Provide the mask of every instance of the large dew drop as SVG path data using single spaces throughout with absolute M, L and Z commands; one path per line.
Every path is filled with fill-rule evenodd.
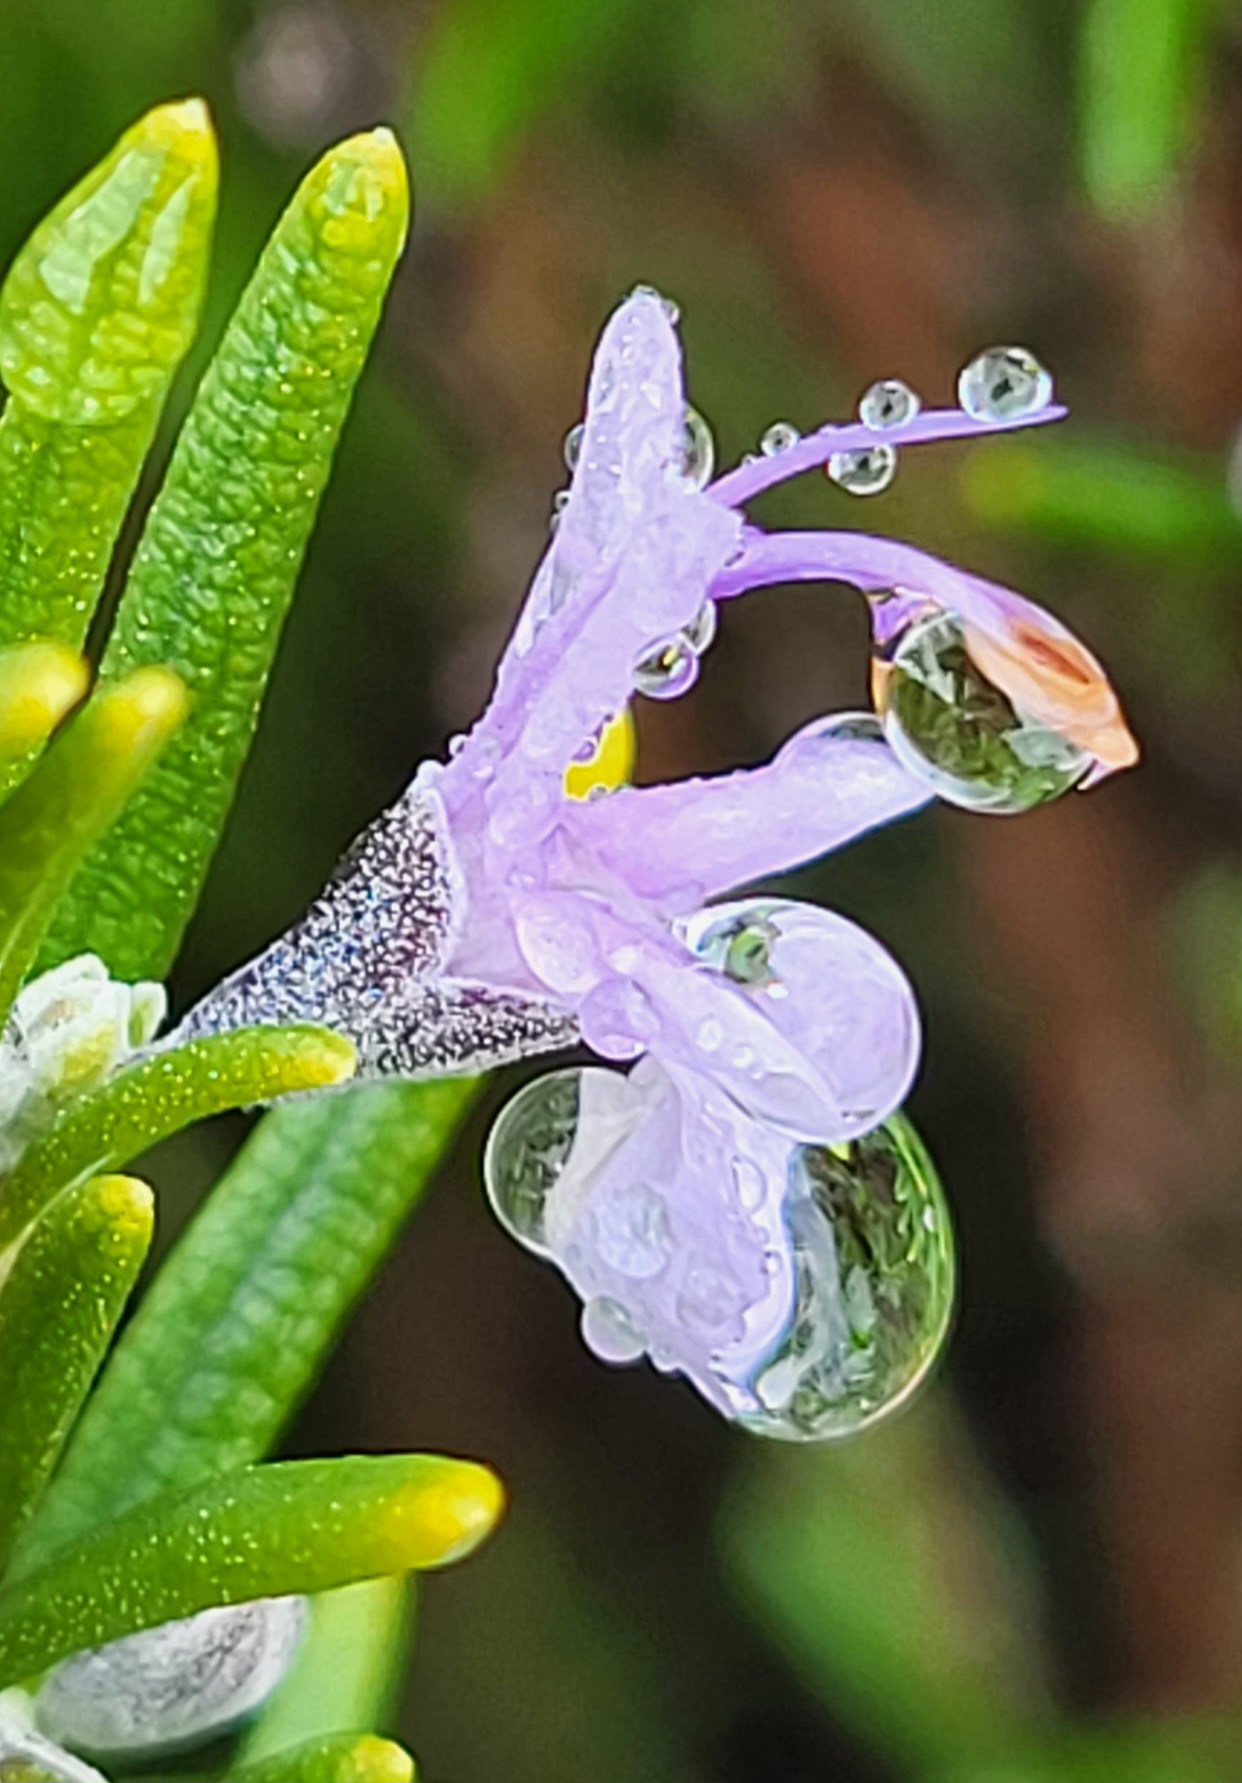
M 213 1608 L 187 1618 L 151 1628 L 66 1659 L 49 1674 L 36 1701 L 39 1728 L 64 1745 L 98 1755 L 126 1753 L 154 1756 L 194 1747 L 236 1726 L 269 1697 L 288 1672 L 305 1628 L 307 1607 L 302 1597 L 283 1597 Z
M 1021 813 L 1058 797 L 1080 781 L 1092 765 L 1092 758 L 1063 736 L 1022 713 L 971 661 L 963 628 L 952 615 L 942 612 L 911 626 L 900 638 L 889 660 L 879 663 L 876 686 L 885 735 L 895 754 L 943 798 L 964 808 L 998 814 Z
M 756 898 L 709 906 L 678 923 L 677 932 L 693 955 L 744 991 L 747 1008 L 761 1015 L 782 1047 L 765 1054 L 762 1031 L 749 1030 L 756 1053 L 753 1069 L 734 1068 L 737 1053 L 720 1058 L 721 1036 L 699 1029 L 698 1046 L 717 1084 L 752 1118 L 795 1141 L 850 1140 L 868 1132 L 905 1101 L 918 1063 L 920 1035 L 916 1004 L 905 974 L 884 947 L 864 930 L 836 913 L 791 900 Z M 805 1068 L 793 1076 L 786 1043 Z
M 753 1372 L 749 1383 L 751 1408 L 739 1407 L 736 1420 L 758 1435 L 803 1443 L 851 1438 L 907 1401 L 926 1377 L 946 1338 L 954 1301 L 955 1252 L 947 1207 L 935 1169 L 911 1125 L 898 1115 L 862 1139 L 839 1147 L 798 1147 L 791 1159 L 785 1218 L 794 1259 L 795 1291 L 784 1335 Z
M 1053 397 L 1053 378 L 1033 354 L 1021 347 L 996 347 L 982 352 L 963 369 L 958 378 L 958 396 L 961 407 L 974 419 L 986 422 L 1017 421 L 1048 407 Z
M 538 1076 L 519 1090 L 503 1108 L 490 1131 L 483 1160 L 484 1183 L 491 1206 L 501 1225 L 523 1246 L 541 1257 L 549 1257 L 544 1228 L 545 1205 L 567 1162 L 578 1128 L 582 1071 L 570 1067 Z

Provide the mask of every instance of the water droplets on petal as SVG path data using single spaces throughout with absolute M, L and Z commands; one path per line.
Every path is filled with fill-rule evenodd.
M 768 457 L 777 456 L 789 450 L 799 442 L 801 436 L 797 428 L 788 422 L 778 421 L 771 424 L 762 435 L 760 442 L 761 453 Z
M 709 424 L 697 410 L 687 403 L 685 410 L 683 460 L 680 470 L 681 478 L 695 489 L 701 489 L 710 481 L 715 465 L 715 440 Z
M 914 995 L 902 969 L 878 941 L 847 919 L 818 907 L 788 900 L 754 898 L 708 907 L 675 924 L 677 934 L 697 959 L 739 987 L 764 1024 L 740 1030 L 726 1058 L 737 1074 L 727 1076 L 717 1063 L 712 1071 L 721 1087 L 756 1120 L 792 1138 L 853 1138 L 870 1129 L 901 1104 L 908 1092 L 919 1057 L 920 1031 Z M 772 1029 L 781 1041 L 779 1052 L 763 1038 Z
M 1064 736 L 1025 715 L 981 673 L 970 658 L 965 630 L 953 615 L 941 611 L 908 627 L 886 658 L 878 659 L 875 682 L 886 739 L 904 766 L 930 784 L 941 798 L 968 809 L 999 814 L 1019 813 L 1054 799 L 1080 782 L 1092 766 L 1092 758 Z
M 680 634 L 656 647 L 652 653 L 636 665 L 633 674 L 634 687 L 637 692 L 652 699 L 667 700 L 678 698 L 693 686 L 699 675 L 699 658 L 684 636 Z
M 608 1295 L 597 1295 L 585 1302 L 581 1316 L 581 1332 L 585 1344 L 602 1361 L 617 1366 L 639 1361 L 645 1353 L 645 1341 L 622 1304 Z
M 565 1167 L 578 1130 L 582 1071 L 572 1068 L 543 1074 L 522 1087 L 501 1110 L 489 1133 L 483 1160 L 484 1184 L 492 1209 L 502 1226 L 523 1246 L 539 1255 L 548 1256 L 545 1240 L 544 1217 L 548 1197 Z
M 922 406 L 921 399 L 903 380 L 894 378 L 876 381 L 864 393 L 859 402 L 858 415 L 863 424 L 878 432 L 903 426 L 918 415 Z
M 681 632 L 682 639 L 696 656 L 703 656 L 714 640 L 718 626 L 718 616 L 715 602 L 709 598 L 704 600 L 696 616 Z
M 650 284 L 641 283 L 634 286 L 629 295 L 633 297 L 649 297 L 659 301 L 670 324 L 676 326 L 680 318 L 680 308 L 676 301 L 663 295 L 659 290 Z
M 738 1402 L 737 1421 L 756 1434 L 800 1443 L 853 1437 L 908 1400 L 927 1375 L 944 1343 L 952 1311 L 955 1281 L 955 1254 L 949 1215 L 937 1174 L 912 1127 L 899 1116 L 846 1146 L 797 1148 L 791 1160 L 785 1219 L 794 1257 L 795 1294 L 783 1337 L 753 1372 L 746 1401 Z
M 1023 347 L 995 347 L 980 353 L 965 366 L 959 376 L 957 390 L 960 406 L 974 419 L 985 422 L 1014 421 L 1035 414 L 1049 405 L 1053 397 L 1052 376 L 1034 355 Z
M 563 456 L 565 464 L 571 472 L 575 470 L 579 461 L 585 433 L 585 423 L 579 422 L 566 433 L 563 443 Z
M 896 449 L 889 445 L 878 445 L 858 450 L 833 453 L 828 460 L 826 471 L 829 478 L 847 492 L 859 496 L 874 495 L 888 488 L 895 475 L 897 463 Z

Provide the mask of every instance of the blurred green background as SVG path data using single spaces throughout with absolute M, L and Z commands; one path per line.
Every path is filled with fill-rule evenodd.
M 494 1461 L 514 1494 L 508 1527 L 471 1565 L 427 1587 L 401 1726 L 431 1783 L 884 1783 L 1237 1783 L 1242 1766 L 1242 471 L 1230 464 L 1242 403 L 1242 7 L 1233 0 L 144 0 L 8 0 L 0 12 L 0 247 L 7 258 L 39 215 L 135 115 L 160 98 L 205 92 L 223 137 L 223 214 L 205 342 L 214 339 L 265 233 L 310 158 L 349 129 L 389 119 L 410 152 L 419 207 L 415 232 L 340 460 L 235 822 L 173 989 L 182 1004 L 296 915 L 357 829 L 476 711 L 538 553 L 595 334 L 618 295 L 641 279 L 681 302 L 692 394 L 731 459 L 778 417 L 805 427 L 848 411 L 871 378 L 898 374 L 942 402 L 963 359 L 997 339 L 1030 344 L 1055 368 L 1072 422 L 1026 441 L 909 454 L 893 491 L 862 510 L 818 477 L 768 498 L 765 519 L 888 530 L 1019 586 L 1069 619 L 1110 664 L 1147 751 L 1142 771 L 1017 822 L 931 812 L 799 877 L 797 890 L 855 913 L 891 944 L 922 989 L 928 1058 L 911 1108 L 937 1154 L 959 1218 L 964 1282 L 958 1330 L 937 1387 L 905 1419 L 841 1452 L 767 1448 L 725 1427 L 681 1385 L 597 1365 L 579 1345 L 570 1294 L 490 1223 L 478 1183 L 479 1121 L 331 1366 L 289 1452 L 403 1446 L 452 1449 Z M 866 624 L 854 598 L 830 587 L 770 591 L 735 604 L 693 699 L 639 713 L 642 779 L 756 761 L 814 713 L 865 702 Z M 171 1145 L 153 1165 L 170 1238 L 242 1131 L 230 1120 Z

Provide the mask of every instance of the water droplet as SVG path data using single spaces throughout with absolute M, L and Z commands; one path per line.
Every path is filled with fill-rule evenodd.
M 131 1635 L 99 1648 L 76 1653 L 54 1669 L 45 1681 L 36 1705 L 39 1725 L 56 1740 L 100 1755 L 127 1752 L 154 1755 L 208 1739 L 233 1727 L 268 1697 L 288 1672 L 305 1627 L 307 1606 L 304 1597 L 283 1597 L 216 1608 Z
M 629 295 L 633 297 L 643 296 L 653 298 L 659 301 L 670 324 L 675 326 L 680 318 L 680 308 L 674 300 L 666 297 L 650 284 L 641 283 L 633 287 Z
M 789 450 L 799 442 L 801 436 L 797 428 L 788 422 L 778 421 L 770 425 L 761 437 L 760 444 L 761 453 L 768 457 L 777 456 Z
M 771 953 L 780 931 L 767 914 L 773 907 L 769 901 L 752 900 L 739 902 L 722 915 L 719 907 L 711 907 L 683 928 L 684 937 L 697 957 L 738 984 L 750 986 L 765 984 L 771 980 Z
M 903 381 L 895 378 L 876 381 L 863 393 L 858 406 L 859 419 L 868 427 L 880 431 L 903 426 L 917 416 L 922 406 L 920 397 Z
M 593 1222 L 596 1247 L 599 1257 L 611 1268 L 632 1280 L 648 1280 L 662 1273 L 672 1253 L 673 1237 L 667 1204 L 656 1191 L 643 1182 L 616 1187 L 593 1208 Z
M 881 722 L 874 712 L 858 711 L 836 713 L 816 723 L 807 726 L 790 741 L 801 746 L 843 741 L 884 742 L 884 734 Z
M 795 1296 L 784 1334 L 751 1375 L 752 1406 L 739 1408 L 738 1421 L 757 1434 L 799 1442 L 840 1439 L 855 1435 L 908 1400 L 930 1370 L 947 1334 L 955 1286 L 955 1254 L 948 1210 L 934 1166 L 910 1124 L 897 1115 L 865 1137 L 839 1147 L 800 1147 L 793 1153 L 785 1218 L 794 1260 Z
M 661 645 L 635 667 L 633 679 L 636 691 L 652 699 L 669 700 L 685 694 L 698 678 L 699 658 L 683 637 L 679 636 Z
M 704 600 L 696 616 L 681 632 L 681 637 L 696 656 L 703 656 L 714 640 L 717 629 L 717 611 L 715 603 L 710 598 Z
M 919 1057 L 919 1025 L 912 990 L 902 970 L 876 939 L 841 915 L 790 900 L 754 898 L 704 908 L 674 925 L 677 934 L 695 958 L 741 987 L 766 1020 L 738 1019 L 730 1037 L 734 1043 L 712 1069 L 718 1083 L 755 1119 L 796 1141 L 859 1137 L 901 1104 L 907 1094 Z M 802 1062 L 795 1067 L 790 1044 Z
M 484 1185 L 497 1220 L 517 1241 L 537 1255 L 547 1256 L 543 1216 L 548 1196 L 565 1167 L 578 1129 L 582 1072 L 574 1067 L 538 1076 L 518 1091 L 502 1109 L 489 1133 L 483 1161 Z
M 448 747 L 449 758 L 456 758 L 465 747 L 467 739 L 464 734 L 458 733 L 449 738 Z
M 1050 374 L 1028 349 L 1018 347 L 995 347 L 980 353 L 960 372 L 957 389 L 960 406 L 974 419 L 988 422 L 1016 420 L 1038 412 L 1048 406 L 1053 396 L 1053 382 Z
M 683 462 L 680 475 L 695 489 L 702 489 L 711 478 L 715 463 L 715 442 L 710 426 L 697 410 L 688 404 L 685 408 Z
M 831 455 L 826 468 L 828 477 L 849 493 L 861 496 L 876 494 L 886 489 L 893 481 L 897 464 L 897 451 L 890 445 L 878 445 L 858 450 L 838 452 Z
M 1077 784 L 1092 766 L 1092 758 L 1063 736 L 1024 714 L 976 668 L 969 655 L 965 631 L 952 615 L 940 612 L 910 626 L 898 640 L 879 677 L 880 713 L 888 742 L 903 764 L 931 785 L 939 796 L 964 808 L 995 813 L 1020 813 L 1056 798 Z
M 563 455 L 565 464 L 571 472 L 575 470 L 579 460 L 585 432 L 585 423 L 579 422 L 568 431 L 563 442 Z
M 598 1295 L 586 1302 L 581 1313 L 581 1331 L 584 1342 L 601 1361 L 613 1364 L 627 1364 L 640 1360 L 645 1352 L 645 1341 L 623 1306 L 610 1296 Z

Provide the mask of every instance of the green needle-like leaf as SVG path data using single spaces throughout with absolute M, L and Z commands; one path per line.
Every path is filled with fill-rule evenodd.
M 359 1087 L 346 1096 L 284 1107 L 269 1114 L 209 1198 L 160 1272 L 105 1371 L 19 1558 L 25 1571 L 97 1522 L 122 1514 L 157 1492 L 175 1490 L 262 1458 L 312 1384 L 349 1311 L 363 1292 L 456 1132 L 476 1087 L 467 1081 Z M 64 1179 L 63 1162 L 48 1172 L 36 1156 L 29 1161 L 37 1186 L 25 1194 L 47 1194 L 47 1177 Z M 370 1716 L 331 1729 L 370 1724 Z
M 308 1739 L 318 1739 L 385 1722 L 408 1649 L 413 1598 L 410 1579 L 397 1577 L 363 1582 L 312 1600 L 310 1623 L 291 1671 L 244 1740 L 239 1759 L 248 1767 L 287 1751 Z
M 38 634 L 81 644 L 171 381 L 196 328 L 204 289 L 217 189 L 217 159 L 209 116 L 201 100 L 157 107 L 126 132 L 102 162 L 63 198 L 17 254 L 0 293 L 0 373 L 9 394 L 0 423 L 0 640 L 10 644 Z
M 58 901 L 83 856 L 115 820 L 141 778 L 185 716 L 185 691 L 178 677 L 164 668 L 147 668 L 98 693 L 57 739 L 37 767 L 0 811 L 0 1024 L 7 1016 L 24 978 L 32 965 Z
M 90 676 L 85 661 L 71 648 L 53 641 L 38 640 L 0 651 L 0 790 L 14 767 L 45 741 L 86 692 Z
M 313 1739 L 263 1761 L 247 1763 L 229 1772 L 226 1783 L 412 1783 L 416 1769 L 410 1755 L 395 1743 L 372 1735 L 345 1734 L 322 1740 Z
M 439 1566 L 464 1556 L 492 1529 L 502 1509 L 503 1492 L 494 1474 L 472 1462 L 433 1456 L 370 1456 L 270 1465 L 223 1476 L 184 1494 L 168 1495 L 90 1533 L 0 1597 L 0 1689 L 33 1676 L 69 1653 L 218 1605 L 294 1593 L 325 1591 L 362 1579 Z
M 126 1176 L 93 1178 L 56 1203 L 13 1256 L 0 1260 L 0 1447 L 0 1574 L 5 1567 L 15 1536 L 36 1503 L 104 1355 L 150 1245 L 153 1227 L 153 1197 L 147 1185 Z
M 46 1137 L 30 1146 L 0 1187 L 0 1248 L 11 1243 L 66 1189 L 92 1175 L 117 1168 L 186 1125 L 220 1112 L 344 1082 L 354 1070 L 354 1049 L 348 1041 L 330 1031 L 308 1026 L 244 1029 L 159 1052 L 122 1071 L 101 1088 L 67 1103 Z
M 408 192 L 402 156 L 390 132 L 379 130 L 344 142 L 322 160 L 300 187 L 267 247 L 196 398 L 139 545 L 103 665 L 105 676 L 164 660 L 181 672 L 194 699 L 190 722 L 143 793 L 79 874 L 55 931 L 55 959 L 95 951 L 120 978 L 164 977 L 197 897 L 251 742 L 267 677 L 346 414 L 407 229 Z

